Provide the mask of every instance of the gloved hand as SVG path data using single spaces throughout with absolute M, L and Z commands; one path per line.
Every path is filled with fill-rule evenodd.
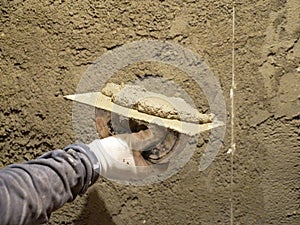
M 126 134 L 121 134 L 113 136 L 108 137 L 103 139 L 99 139 L 95 140 L 89 144 L 90 149 L 94 152 L 100 163 L 100 174 L 105 177 L 113 179 L 120 179 L 122 180 L 135 179 L 138 171 L 138 167 L 143 166 L 148 166 L 149 164 L 141 155 L 142 151 L 146 151 L 157 145 L 165 139 L 167 132 L 166 128 L 151 124 L 147 130 L 142 130 L 136 133 Z

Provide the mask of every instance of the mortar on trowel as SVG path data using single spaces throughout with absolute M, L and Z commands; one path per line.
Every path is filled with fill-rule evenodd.
M 202 114 L 197 110 L 180 98 L 167 96 L 149 91 L 142 87 L 135 85 L 126 85 L 122 84 L 108 83 L 100 92 L 96 92 L 66 96 L 69 99 L 96 107 L 96 125 L 100 138 L 104 138 L 115 134 L 136 132 L 146 128 L 150 123 L 167 128 L 167 134 L 165 140 L 142 154 L 146 160 L 153 164 L 159 164 L 167 161 L 170 156 L 174 154 L 175 150 L 178 145 L 179 135 L 193 136 L 221 125 L 215 120 L 213 114 Z
M 153 164 L 162 163 L 168 160 L 168 159 L 172 154 L 181 133 L 185 134 L 189 134 L 188 128 L 184 128 L 186 124 L 191 125 L 200 125 L 204 126 L 212 123 L 213 118 L 213 114 L 202 114 L 185 102 L 183 99 L 174 97 L 168 97 L 164 95 L 148 91 L 144 88 L 134 85 L 120 85 L 112 83 L 108 83 L 100 93 L 109 98 L 111 103 L 115 104 L 110 110 L 98 108 L 96 110 L 96 122 L 97 128 L 100 138 L 104 138 L 114 134 L 123 133 L 138 132 L 139 130 L 146 129 L 150 122 L 167 128 L 167 135 L 163 142 L 142 153 L 143 158 Z M 124 107 L 126 112 L 128 108 L 131 110 L 128 115 L 124 115 L 118 106 Z

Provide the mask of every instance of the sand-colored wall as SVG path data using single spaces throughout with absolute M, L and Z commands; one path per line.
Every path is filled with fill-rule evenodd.
M 99 181 L 88 193 L 53 214 L 48 224 L 230 224 L 232 199 L 234 224 L 299 224 L 299 108 L 300 62 L 300 6 L 298 0 L 236 1 L 235 67 L 236 85 L 236 124 L 235 128 L 237 148 L 233 166 L 233 185 L 231 185 L 231 166 L 230 155 L 226 153 L 230 145 L 230 125 L 228 121 L 224 146 L 219 152 L 214 162 L 203 172 L 199 172 L 198 167 L 206 141 L 206 137 L 200 140 L 192 158 L 179 173 L 160 183 L 141 187 L 126 186 L 104 180 Z M 63 95 L 73 94 L 82 75 L 95 60 L 107 51 L 136 40 L 145 39 L 167 40 L 181 45 L 197 53 L 203 58 L 222 86 L 229 116 L 230 108 L 229 90 L 231 85 L 232 21 L 232 1 L 195 0 L 99 1 L 70 1 L 66 0 L 40 1 L 35 0 L 21 1 L 4 1 L 0 2 L 0 82 L 0 166 L 33 158 L 51 149 L 61 148 L 75 140 L 72 125 L 72 102 L 64 100 Z M 197 95 L 191 87 L 193 81 L 177 77 L 176 82 L 184 87 L 196 99 Z M 143 73 L 145 66 L 135 70 L 135 74 Z M 121 79 L 128 80 L 125 74 Z

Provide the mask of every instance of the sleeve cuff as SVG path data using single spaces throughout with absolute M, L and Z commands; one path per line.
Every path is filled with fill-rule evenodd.
M 90 186 L 96 182 L 99 177 L 100 171 L 100 164 L 96 156 L 90 149 L 88 146 L 82 143 L 76 143 L 78 144 L 73 144 L 66 146 L 63 150 L 67 152 L 67 151 L 71 149 L 77 152 L 84 153 L 82 154 L 86 155 L 90 162 L 93 168 L 92 173 L 91 181 L 89 185 Z

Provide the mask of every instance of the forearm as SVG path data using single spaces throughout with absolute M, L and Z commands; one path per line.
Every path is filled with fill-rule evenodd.
M 39 224 L 45 222 L 49 219 L 51 212 L 61 207 L 64 203 L 72 201 L 79 194 L 83 194 L 87 188 L 95 179 L 92 162 L 88 156 L 82 152 L 70 149 L 68 152 L 61 150 L 56 150 L 49 152 L 37 159 L 20 164 L 14 164 L 5 168 L 0 171 L 0 224 Z
M 153 129 L 150 131 L 141 131 L 136 134 L 118 135 L 99 140 L 95 140 L 88 145 L 72 145 L 63 150 L 57 150 L 49 152 L 37 159 L 25 163 L 12 165 L 5 168 L 0 171 L 0 225 L 5 224 L 13 225 L 16 224 L 39 224 L 48 221 L 51 213 L 62 206 L 67 202 L 73 201 L 78 194 L 82 194 L 87 190 L 88 186 L 94 183 L 99 175 L 112 179 L 127 181 L 141 179 L 150 173 L 146 163 L 139 167 L 136 166 L 136 158 L 133 154 L 139 154 L 140 160 L 144 161 L 139 151 L 146 150 L 159 142 L 164 137 L 162 129 Z

